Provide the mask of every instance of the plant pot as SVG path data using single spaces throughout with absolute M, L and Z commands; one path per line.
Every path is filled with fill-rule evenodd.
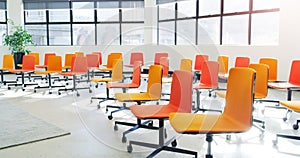
M 23 52 L 15 52 L 13 56 L 14 56 L 14 61 L 15 69 L 19 69 L 23 68 L 17 65 L 19 64 L 23 64 L 22 63 L 23 56 L 26 54 Z

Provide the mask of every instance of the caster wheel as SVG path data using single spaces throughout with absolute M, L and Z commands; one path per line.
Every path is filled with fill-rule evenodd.
M 12 89 L 10 88 L 12 87 L 8 87 L 8 90 Z
M 293 124 L 293 129 L 296 130 L 299 128 L 298 124 Z
M 95 88 L 98 88 L 98 85 L 95 85 Z
M 22 89 L 22 91 L 25 91 L 25 89 Z
M 66 83 L 66 85 L 69 85 L 69 83 Z
M 206 155 L 205 158 L 213 158 L 213 156 L 211 155 Z
M 114 131 L 117 131 L 118 130 L 118 126 L 116 124 L 114 127 Z M 122 137 L 122 139 L 123 139 L 123 138 Z
M 277 140 L 272 140 L 273 146 L 276 146 L 278 142 Z
M 78 98 L 80 95 L 79 93 L 76 94 Z
M 108 108 L 106 108 L 106 114 L 108 112 Z
M 108 118 L 109 120 L 113 120 L 111 119 L 113 118 L 112 115 L 109 115 Z
M 97 105 L 97 109 L 100 109 L 100 105 Z
M 172 147 L 176 147 L 177 145 L 177 141 L 175 140 L 171 142 Z
M 122 138 L 122 143 L 126 143 L 127 139 L 124 135 Z
M 89 90 L 89 93 L 92 93 L 92 90 Z
M 285 117 L 284 116 L 283 121 L 287 121 L 287 118 Z
M 36 93 L 36 90 L 34 90 L 34 93 Z
M 212 96 L 210 92 L 208 96 L 211 97 Z
M 52 94 L 52 92 L 49 92 L 49 94 Z
M 93 102 L 92 98 L 90 101 L 90 104 L 94 103 Z
M 226 140 L 229 141 L 231 140 L 231 135 L 226 135 Z
M 127 148 L 128 153 L 132 153 L 133 147 L 132 149 L 132 145 L 128 145 Z

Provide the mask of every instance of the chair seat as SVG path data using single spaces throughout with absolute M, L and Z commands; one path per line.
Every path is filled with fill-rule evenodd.
M 113 81 L 112 78 L 92 78 L 91 81 L 96 82 L 112 82 Z
M 0 71 L 10 70 L 8 68 L 0 68 Z
M 131 111 L 137 118 L 142 119 L 157 119 L 168 118 L 170 113 L 173 112 L 178 112 L 178 108 L 173 107 L 175 106 L 166 105 L 162 106 L 163 105 L 134 105 L 129 107 Z
M 59 73 L 63 76 L 71 76 L 78 75 L 87 74 L 85 73 L 81 72 L 83 73 L 77 72 L 65 72 L 63 73 Z
M 250 121 L 249 124 L 243 124 L 236 122 L 238 121 L 233 121 L 230 116 L 219 114 L 202 114 L 180 113 L 171 113 L 169 117 L 170 122 L 175 131 L 179 132 L 180 133 L 188 133 L 193 134 L 204 133 L 202 134 L 211 133 L 237 133 L 247 131 L 251 126 L 248 125 L 252 123 Z
M 300 87 L 300 85 L 292 84 L 288 82 L 281 82 L 277 83 L 268 83 L 268 86 L 272 88 L 280 88 L 278 89 L 283 88 L 281 89 L 290 88 L 296 88 Z
M 36 71 L 35 74 L 45 75 L 53 73 L 61 73 L 61 71 Z
M 219 97 L 224 98 L 226 97 L 226 91 L 217 91 L 216 93 Z
M 137 88 L 141 85 L 133 83 L 117 83 L 113 82 L 115 83 L 109 83 L 106 85 L 108 89 L 109 88 Z
M 10 71 L 8 72 L 15 73 L 28 72 L 32 72 L 34 70 L 30 70 L 16 69 L 11 69 L 7 71 Z
M 300 101 L 280 101 L 280 105 L 281 104 L 289 109 L 290 109 L 296 112 L 300 112 Z
M 218 88 L 218 86 L 214 85 L 200 84 L 202 83 L 198 84 L 195 88 L 194 86 L 194 89 L 209 89 Z
M 99 71 L 111 71 L 113 69 L 111 68 L 98 68 Z
M 47 68 L 47 65 L 37 65 L 34 67 L 39 68 Z
M 171 83 L 172 82 L 172 78 L 170 77 L 163 77 L 162 79 L 162 83 Z
M 140 101 L 144 101 L 159 100 L 160 98 L 160 96 L 151 96 L 147 93 L 116 93 L 115 96 L 116 99 L 121 102 L 127 102 Z

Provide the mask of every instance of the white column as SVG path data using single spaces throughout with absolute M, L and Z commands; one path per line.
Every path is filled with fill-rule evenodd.
M 16 25 L 23 25 L 24 23 L 24 13 L 23 4 L 22 0 L 7 0 L 7 15 L 8 19 L 9 19 L 13 20 Z
M 157 27 L 156 29 L 157 23 L 157 13 L 156 15 L 157 10 L 156 5 L 156 1 L 154 0 L 145 0 L 144 3 L 145 10 L 144 11 L 144 44 L 146 45 L 151 44 L 149 45 L 156 44 L 156 33 Z

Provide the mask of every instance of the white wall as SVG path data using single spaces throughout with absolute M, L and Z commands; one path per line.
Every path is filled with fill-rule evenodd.
M 82 51 L 88 53 L 95 51 L 100 51 L 104 53 L 104 57 L 103 62 L 105 63 L 107 54 L 111 52 L 124 52 L 125 63 L 129 61 L 129 53 L 135 51 L 140 51 L 144 52 L 145 58 L 145 62 L 152 62 L 154 57 L 153 52 L 159 52 L 168 51 L 170 55 L 170 69 L 179 69 L 179 62 L 181 58 L 194 58 L 195 53 L 200 53 L 209 54 L 209 58 L 212 60 L 216 60 L 218 55 L 227 55 L 230 57 L 229 66 L 233 66 L 233 63 L 236 56 L 247 56 L 251 57 L 251 62 L 256 63 L 260 57 L 274 57 L 279 59 L 279 67 L 278 78 L 281 80 L 287 80 L 290 68 L 291 60 L 300 59 L 300 41 L 298 44 L 298 38 L 300 38 L 300 31 L 297 30 L 300 28 L 300 18 L 296 17 L 300 14 L 300 0 L 281 0 L 280 21 L 280 38 L 278 46 L 214 46 L 210 45 L 206 46 L 201 45 L 197 46 L 158 46 L 154 44 L 149 44 L 149 41 L 155 41 L 155 38 L 148 36 L 153 35 L 153 31 L 147 31 L 146 37 L 147 44 L 140 46 L 64 46 L 44 46 L 32 47 L 31 50 L 43 53 L 48 52 L 55 52 L 58 54 L 62 55 L 67 52 Z M 19 0 L 15 0 L 13 1 L 8 1 L 9 5 L 8 9 L 13 8 L 12 10 L 8 10 L 10 19 L 18 18 L 21 14 L 15 11 L 17 7 L 20 7 Z M 2 59 L 2 54 L 8 53 L 8 49 L 2 46 L 0 49 L 1 54 L 0 59 Z M 148 6 L 154 4 L 145 2 Z M 144 23 L 149 27 L 149 21 Z M 153 22 L 157 21 L 150 18 Z M 11 6 L 15 4 L 15 8 Z M 154 24 L 155 28 L 156 24 Z

